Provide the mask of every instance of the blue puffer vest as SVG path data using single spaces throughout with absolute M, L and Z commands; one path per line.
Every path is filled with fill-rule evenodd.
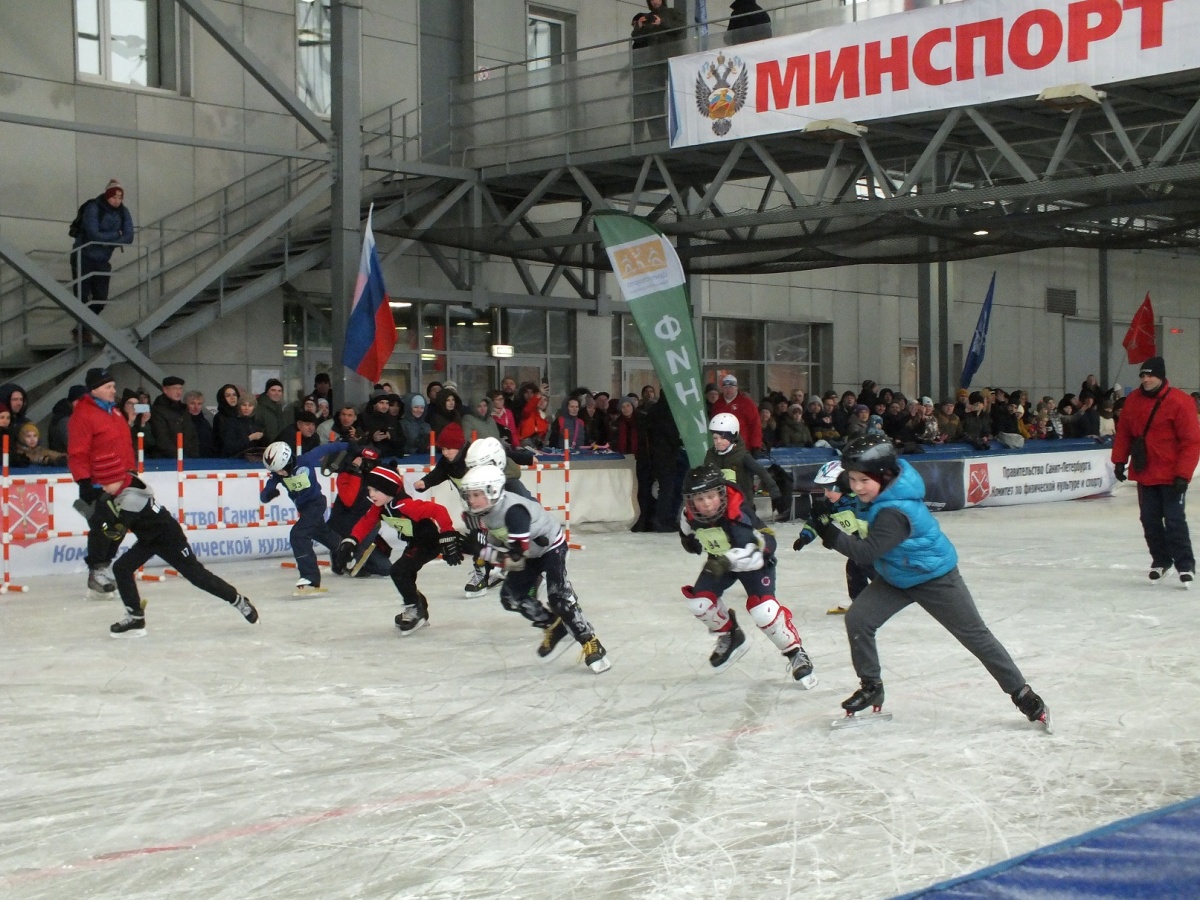
M 893 586 L 906 589 L 949 573 L 957 566 L 957 552 L 924 504 L 925 486 L 920 476 L 908 462 L 902 459 L 899 461 L 900 475 L 877 496 L 863 514 L 869 525 L 882 509 L 891 508 L 898 510 L 909 519 L 911 527 L 910 536 L 875 561 L 874 566 L 880 577 Z

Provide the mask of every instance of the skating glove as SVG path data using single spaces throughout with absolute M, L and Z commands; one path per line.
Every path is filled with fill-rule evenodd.
M 764 566 L 764 554 L 756 545 L 746 545 L 745 547 L 732 549 L 723 554 L 729 563 L 730 572 L 743 572 L 754 571 Z
M 837 537 L 841 532 L 831 519 L 824 517 L 818 518 L 814 517 L 809 519 L 807 524 L 819 535 L 824 546 L 829 549 L 836 549 Z
M 703 547 L 695 535 L 696 534 L 686 534 L 680 533 L 681 544 L 684 550 L 692 554 L 701 555 L 704 551 Z
M 704 567 L 704 571 L 716 578 L 722 578 L 730 572 L 731 568 L 731 564 L 725 555 L 710 555 L 706 561 Z
M 815 531 L 805 528 L 799 534 L 793 545 L 793 550 L 797 551 L 801 550 L 816 539 L 817 535 Z
M 1173 482 L 1173 486 L 1176 491 L 1181 494 L 1185 493 L 1188 487 L 1189 483 L 1187 479 L 1181 476 L 1176 476 Z
M 277 486 L 269 490 L 265 489 L 260 493 L 260 502 L 264 504 L 269 502 L 279 496 L 279 490 Z
M 1118 482 L 1123 482 L 1127 480 L 1126 471 L 1126 463 L 1118 463 L 1114 465 L 1114 476 Z
M 352 538 L 344 538 L 335 550 L 332 556 L 331 568 L 334 574 L 339 575 L 344 575 L 353 559 L 357 548 L 357 542 Z
M 457 566 L 463 562 L 463 554 L 458 533 L 454 531 L 448 531 L 440 534 L 439 543 L 443 559 L 448 565 Z

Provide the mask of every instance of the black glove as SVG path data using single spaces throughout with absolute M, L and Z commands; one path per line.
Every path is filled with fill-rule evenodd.
M 458 533 L 454 530 L 440 533 L 439 542 L 443 559 L 448 565 L 457 566 L 463 562 L 463 554 Z
M 811 517 L 819 519 L 829 519 L 835 511 L 833 505 L 824 495 L 820 495 L 813 498 L 810 505 Z
M 90 506 L 94 505 L 100 492 L 88 477 L 77 481 L 79 492 L 79 499 L 84 503 Z
M 331 569 L 334 574 L 339 575 L 345 574 L 355 554 L 357 547 L 357 542 L 351 536 L 342 540 L 332 554 Z
M 699 555 L 703 553 L 704 549 L 695 534 L 682 534 L 681 532 L 680 537 L 682 548 L 689 553 Z
M 815 539 L 816 535 L 806 530 L 802 530 L 793 544 L 793 551 L 800 551 Z
M 1176 491 L 1181 494 L 1186 492 L 1189 483 L 1187 479 L 1181 476 L 1176 476 L 1173 481 L 1173 486 Z
M 808 524 L 820 537 L 824 546 L 829 549 L 834 549 L 836 545 L 837 537 L 841 532 L 839 528 L 827 517 L 823 516 L 821 517 L 813 517 L 808 520 Z
M 1118 463 L 1114 465 L 1114 476 L 1118 482 L 1123 482 L 1127 480 L 1126 471 L 1126 463 Z
M 487 543 L 478 531 L 472 530 L 460 537 L 459 545 L 463 553 L 476 557 Z
M 704 565 L 704 571 L 717 578 L 721 578 L 728 574 L 731 568 L 730 561 L 722 554 L 720 555 L 710 555 Z

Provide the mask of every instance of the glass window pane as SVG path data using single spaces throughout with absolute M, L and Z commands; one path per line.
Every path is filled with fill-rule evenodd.
M 538 310 L 509 309 L 503 311 L 502 316 L 504 323 L 502 334 L 506 342 L 514 347 L 515 353 L 522 355 L 538 355 L 545 354 L 547 345 L 545 312 Z
M 488 392 L 496 387 L 496 365 L 490 364 L 476 364 L 454 365 L 454 380 L 458 387 L 458 393 L 462 397 L 465 409 L 471 409 L 477 401 L 485 397 Z M 471 440 L 471 435 L 467 434 L 467 439 Z
M 415 391 L 412 364 L 408 362 L 397 360 L 393 357 L 386 365 L 382 377 L 382 381 L 390 383 L 401 396 Z
M 396 349 L 412 351 L 419 349 L 420 343 L 419 337 L 420 333 L 417 324 L 417 310 L 414 305 L 405 301 L 391 301 L 393 319 L 396 326 Z
M 461 352 L 488 353 L 491 342 L 491 328 L 490 315 L 486 312 L 481 313 L 468 307 L 450 306 L 448 312 L 450 335 L 450 350 Z
M 768 364 L 766 368 L 766 384 L 771 391 L 779 391 L 790 398 L 793 392 L 798 389 L 808 392 L 812 383 L 810 376 L 810 368 L 804 365 Z
M 810 329 L 805 325 L 790 323 L 773 323 L 766 324 L 767 342 L 766 360 L 770 362 L 808 362 L 810 358 Z
M 715 360 L 719 357 L 718 348 L 719 344 L 718 337 L 718 320 L 706 319 L 702 321 L 703 335 L 703 347 L 702 352 L 704 357 L 711 360 Z
M 611 354 L 614 359 L 622 357 L 621 338 L 621 332 L 623 316 L 616 314 L 611 316 Z
M 100 47 L 99 40 L 85 37 L 81 35 L 77 40 L 78 52 L 78 72 L 95 75 L 100 75 Z
M 549 336 L 549 353 L 554 354 L 571 355 L 572 351 L 571 330 L 572 314 L 562 311 L 551 311 L 547 313 Z
M 571 359 L 560 359 L 550 358 L 549 363 L 549 376 L 551 405 L 550 410 L 556 412 L 570 391 L 574 387 L 573 380 L 572 363 Z
M 439 304 L 426 304 L 421 307 L 421 331 L 420 346 L 422 350 L 446 351 L 445 308 Z
M 648 357 L 648 352 L 634 321 L 633 316 L 622 316 L 624 339 L 624 354 L 625 358 L 634 357 Z
M 118 83 L 144 85 L 148 84 L 148 73 L 149 35 L 146 0 L 110 0 L 109 8 L 110 48 L 110 79 Z
M 330 0 L 297 0 L 297 90 L 301 98 L 318 115 L 329 116 L 331 109 L 331 45 Z
M 653 385 L 657 392 L 661 386 L 658 378 L 651 366 L 640 367 L 635 364 L 626 364 L 623 368 L 623 383 L 621 394 L 627 394 L 632 393 L 640 397 L 641 389 L 646 385 Z
M 98 0 L 76 0 L 76 28 L 78 34 L 98 38 L 99 34 L 99 19 Z
M 745 360 L 758 361 L 763 359 L 762 346 L 762 328 L 759 322 L 736 320 L 719 320 L 719 341 L 717 358 L 721 360 Z

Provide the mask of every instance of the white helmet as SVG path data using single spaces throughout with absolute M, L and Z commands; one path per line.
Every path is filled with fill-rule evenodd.
M 483 508 L 471 507 L 468 502 L 468 511 L 473 514 L 480 514 L 491 510 L 499 501 L 503 495 L 506 478 L 503 470 L 495 465 L 485 464 L 468 470 L 460 483 L 460 491 L 465 501 L 469 493 L 475 491 L 483 492 L 488 501 L 488 505 Z
M 736 416 L 730 413 L 719 413 L 711 419 L 708 428 L 709 432 L 718 432 L 736 435 L 740 434 L 740 423 Z
M 465 459 L 466 469 L 471 469 L 485 465 L 495 466 L 503 470 L 507 459 L 504 448 L 500 440 L 494 437 L 485 437 L 472 442 L 468 447 Z
M 816 484 L 823 485 L 831 485 L 836 483 L 839 477 L 843 473 L 843 468 L 840 460 L 833 460 L 822 465 L 815 475 L 813 479 Z
M 270 444 L 263 453 L 263 463 L 270 472 L 277 473 L 284 471 L 291 461 L 293 454 L 292 448 L 286 441 L 277 441 Z

